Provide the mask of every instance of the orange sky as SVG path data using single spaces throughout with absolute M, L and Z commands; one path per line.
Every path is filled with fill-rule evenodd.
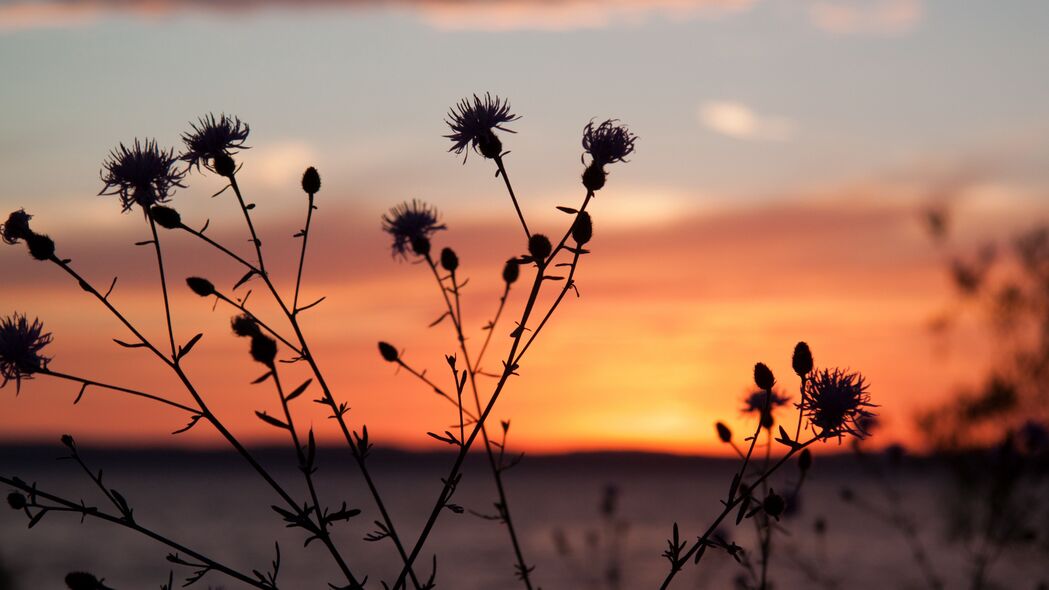
M 645 194 L 617 191 L 612 185 L 593 202 L 596 236 L 577 276 L 582 298 L 569 297 L 514 379 L 492 417 L 513 420 L 512 445 L 533 451 L 612 448 L 719 453 L 712 424 L 723 419 L 741 433 L 747 422 L 739 412 L 754 361 L 766 361 L 795 396 L 789 356 L 796 340 L 809 341 L 819 366 L 848 366 L 866 373 L 887 428 L 880 442 L 909 438 L 912 414 L 978 374 L 979 348 L 971 344 L 944 355 L 926 330 L 929 319 L 951 301 L 939 255 L 924 233 L 914 200 L 870 197 L 879 190 L 855 186 L 772 205 L 729 207 L 644 225 L 602 224 L 602 208 L 614 201 L 644 202 Z M 336 207 L 338 187 L 325 187 L 315 227 L 303 299 L 329 298 L 303 318 L 316 354 L 339 398 L 352 405 L 351 424 L 366 423 L 378 442 L 417 448 L 439 448 L 424 432 L 443 430 L 455 422 L 454 408 L 378 357 L 374 343 L 385 339 L 406 350 L 405 359 L 451 389 L 443 355 L 455 347 L 450 324 L 426 328 L 443 310 L 426 268 L 392 259 L 375 211 Z M 161 234 L 168 253 L 178 337 L 183 342 L 199 331 L 207 333 L 185 364 L 218 415 L 249 442 L 281 442 L 282 437 L 253 417 L 254 410 L 280 411 L 271 384 L 248 385 L 262 370 L 247 357 L 247 344 L 227 329 L 231 311 L 188 293 L 181 278 L 203 274 L 227 291 L 240 274 L 186 234 Z M 42 318 L 55 336 L 53 369 L 160 393 L 191 404 L 191 400 L 145 351 L 120 349 L 109 339 L 128 337 L 118 324 L 52 265 L 31 261 L 19 246 L 0 249 L 8 280 L 4 305 Z M 3 439 L 49 439 L 68 431 L 97 443 L 218 444 L 217 436 L 204 425 L 176 438 L 166 436 L 185 422 L 180 413 L 94 388 L 76 407 L 70 405 L 78 386 L 45 378 L 26 383 L 19 397 L 11 386 L 2 392 Z M 138 214 L 128 214 L 91 234 L 38 216 L 37 227 L 53 234 L 63 255 L 101 287 L 120 274 L 113 301 L 155 338 L 162 338 L 161 309 L 150 249 L 129 246 L 147 231 Z M 454 246 L 471 281 L 464 291 L 464 313 L 475 350 L 483 334 L 479 329 L 494 311 L 502 261 L 520 250 L 520 228 L 477 220 L 460 223 L 446 214 L 449 231 L 438 234 L 437 246 Z M 298 218 L 262 221 L 265 248 L 282 287 L 289 288 Z M 978 199 L 958 224 L 968 237 L 1016 222 L 1017 210 L 987 210 Z M 202 204 L 219 223 L 211 231 L 229 245 L 239 243 L 235 203 L 221 198 Z M 297 403 L 302 425 L 313 422 L 322 441 L 335 442 L 338 433 L 305 396 Z M 501 323 L 488 365 L 495 368 L 509 343 L 509 322 Z M 506 317 L 517 317 L 524 299 L 519 287 L 512 295 Z M 302 367 L 284 368 L 284 382 L 294 385 L 306 377 Z M 261 314 L 271 312 L 258 286 L 251 300 Z M 559 216 L 541 217 L 540 231 L 555 233 Z M 487 212 L 509 214 L 509 204 L 496 199 Z

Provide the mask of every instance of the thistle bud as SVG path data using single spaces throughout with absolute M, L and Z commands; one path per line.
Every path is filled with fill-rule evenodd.
M 591 217 L 588 212 L 580 211 L 574 221 L 571 230 L 571 234 L 574 241 L 580 246 L 582 246 L 591 240 L 593 233 L 593 227 Z
M 431 249 L 431 244 L 429 238 L 419 235 L 411 237 L 411 246 L 414 253 L 421 256 L 425 256 L 428 255 Z
M 207 297 L 215 294 L 215 289 L 213 284 L 206 279 L 199 277 L 187 277 L 186 282 L 190 289 L 200 297 Z
M 716 423 L 716 430 L 719 438 L 723 443 L 727 443 L 731 442 L 732 436 L 731 430 L 724 423 L 720 421 Z
M 232 177 L 236 170 L 236 164 L 233 158 L 227 154 L 221 153 L 213 157 L 213 169 L 218 174 L 225 177 Z
M 516 259 L 509 259 L 506 263 L 502 272 L 502 280 L 509 285 L 517 281 L 520 275 L 520 271 L 519 264 Z
M 754 368 L 754 383 L 760 388 L 767 391 L 771 391 L 775 383 L 775 379 L 771 370 L 763 363 L 758 362 Z
M 798 461 L 798 467 L 801 472 L 805 473 L 811 468 L 813 460 L 810 450 L 806 448 L 802 450 L 799 456 Z
M 174 209 L 160 205 L 155 205 L 149 209 L 152 218 L 157 224 L 166 229 L 176 229 L 182 226 L 180 214 Z
M 399 358 L 399 353 L 394 346 L 381 340 L 378 344 L 379 351 L 383 359 L 388 362 L 396 362 Z
M 27 500 L 25 496 L 18 492 L 10 492 L 7 497 L 7 501 L 10 507 L 14 510 L 23 510 L 27 505 Z
M 75 450 L 75 443 L 74 439 L 71 435 L 67 434 L 63 434 L 60 438 L 61 444 L 67 447 L 71 450 Z
M 792 366 L 796 374 L 800 377 L 804 377 L 813 370 L 813 359 L 811 351 L 806 342 L 799 342 L 795 347 L 792 358 Z
M 321 180 L 318 172 L 316 168 L 311 166 L 306 169 L 303 175 L 301 183 L 302 188 L 305 193 L 312 195 L 318 193 L 321 186 Z
M 440 262 L 442 267 L 446 270 L 454 273 L 459 265 L 459 260 L 454 251 L 450 248 L 445 248 L 441 250 Z
M 762 506 L 765 512 L 770 516 L 777 519 L 783 514 L 786 508 L 786 502 L 783 496 L 778 494 L 771 488 L 763 501 Z
M 500 139 L 489 129 L 479 135 L 476 141 L 476 148 L 485 158 L 494 159 L 500 156 L 502 152 L 502 144 Z
M 258 362 L 267 366 L 273 367 L 277 351 L 277 345 L 275 340 L 259 332 L 252 336 L 250 351 L 252 358 Z
M 582 178 L 582 183 L 588 191 L 595 192 L 601 189 L 605 185 L 607 178 L 607 174 L 601 164 L 595 161 L 590 164 L 584 171 Z
M 552 251 L 552 246 L 549 239 L 545 236 L 541 234 L 535 234 L 530 237 L 528 245 L 528 250 L 532 258 L 538 263 L 542 264 L 550 255 Z
M 26 239 L 27 246 L 32 257 L 42 261 L 49 260 L 54 256 L 55 250 L 55 244 L 53 240 L 46 235 L 31 233 Z

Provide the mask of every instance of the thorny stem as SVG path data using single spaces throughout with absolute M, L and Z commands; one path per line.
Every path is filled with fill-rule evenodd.
M 571 236 L 572 227 L 571 223 L 565 233 L 551 252 L 546 264 L 549 265 L 553 260 L 565 246 L 569 237 Z M 589 190 L 588 190 L 583 202 L 577 211 L 577 215 L 585 211 L 589 203 L 594 197 L 594 192 Z
M 176 358 L 176 350 L 174 340 L 168 291 L 166 281 L 161 248 L 159 242 L 159 237 L 153 217 L 147 214 L 148 219 L 153 238 L 160 278 L 162 288 L 166 322 L 171 350 L 172 359 Z
M 301 234 L 302 240 L 302 245 L 298 267 L 292 309 L 297 312 L 298 308 L 298 301 L 302 275 L 307 247 L 307 244 L 313 210 L 316 208 L 314 204 L 315 193 L 309 193 L 308 197 L 309 201 L 305 227 Z
M 724 503 L 725 507 L 719 515 L 709 526 L 703 534 L 684 555 L 675 563 L 671 563 L 671 568 L 660 586 L 660 590 L 666 590 L 678 572 L 682 570 L 684 565 L 691 559 L 700 548 L 705 546 L 710 537 L 725 518 L 748 496 L 744 494 L 738 494 L 733 498 Z M 811 439 L 792 448 L 769 469 L 758 478 L 751 486 L 755 486 L 763 482 L 791 458 L 800 451 L 823 438 L 816 436 Z
M 515 360 L 515 363 L 520 362 L 521 357 L 525 354 L 540 332 L 546 324 L 562 301 L 569 290 L 574 287 L 574 274 L 577 269 L 580 253 L 576 252 L 573 257 L 568 275 L 564 282 L 564 285 L 553 303 L 534 331 L 533 331 Z
M 406 574 L 422 549 L 437 519 L 444 508 L 458 479 L 460 470 L 468 452 L 497 401 L 510 376 L 514 374 L 517 367 L 513 362 L 525 331 L 525 327 L 537 300 L 545 270 L 545 264 L 537 263 L 537 273 L 509 352 L 504 363 L 504 368 L 493 393 L 466 441 L 461 444 L 460 450 L 448 476 L 444 480 L 444 485 L 425 525 L 417 540 L 404 568 L 399 575 L 392 589 L 397 590 L 403 587 Z
M 366 464 L 365 450 L 359 449 L 345 420 L 344 413 L 335 399 L 321 371 L 309 349 L 304 335 L 298 322 L 298 310 L 289 309 L 264 268 L 260 245 L 254 231 L 249 210 L 245 204 L 233 175 L 230 179 L 254 242 L 260 265 L 256 267 L 217 243 L 196 232 L 192 232 L 260 276 L 292 327 L 300 346 L 297 350 L 302 358 L 308 363 L 323 393 L 323 400 L 332 410 L 332 416 L 338 423 L 353 457 L 359 468 L 381 516 L 390 538 L 394 544 L 402 560 L 407 564 L 408 558 L 392 520 Z M 421 590 L 421 586 L 414 571 L 409 571 L 415 588 Z
M 293 352 L 301 356 L 302 354 L 301 350 L 273 328 L 265 323 L 262 319 L 258 318 L 254 313 L 247 309 L 243 301 L 235 301 L 220 292 L 216 290 L 214 294 L 218 299 L 226 303 L 245 314 L 259 326 L 287 347 Z
M 42 498 L 61 506 L 60 510 L 80 513 L 86 517 L 92 517 L 131 529 L 175 550 L 189 556 L 205 565 L 209 569 L 217 571 L 253 587 L 268 590 L 273 590 L 277 587 L 237 571 L 215 560 L 205 556 L 167 537 L 127 519 L 106 513 L 92 507 L 88 507 L 42 491 L 17 478 L 11 478 L 0 476 L 0 483 L 14 487 L 30 495 L 31 498 Z M 50 510 L 57 509 L 33 504 L 38 508 Z
M 91 294 L 103 304 L 139 341 L 141 346 L 149 350 L 173 371 L 190 394 L 199 408 L 198 414 L 207 420 L 252 467 L 295 513 L 303 514 L 296 502 L 235 437 L 210 410 L 185 373 L 176 358 L 168 358 L 149 340 L 93 286 L 81 276 L 64 260 L 52 255 L 51 260 L 75 279 L 83 289 Z
M 478 415 L 483 412 L 476 380 L 476 372 L 471 361 L 462 326 L 461 300 L 455 270 L 451 271 L 449 279 L 452 285 L 450 289 L 446 288 L 436 264 L 428 252 L 426 260 L 440 289 L 456 331 L 457 340 L 467 366 L 467 371 Z M 506 493 L 502 478 L 502 470 L 495 457 L 485 424 L 480 423 L 486 454 L 499 497 L 497 507 L 501 521 L 506 524 L 517 563 L 518 575 L 528 590 L 532 590 L 530 575 L 531 570 L 525 561 L 518 537 L 511 516 Z M 460 389 L 458 404 L 461 418 L 463 409 Z M 447 294 L 450 290 L 454 297 L 454 304 Z
M 152 400 L 193 414 L 200 413 L 197 409 L 178 403 L 156 395 L 120 386 L 104 383 L 81 377 L 54 371 L 50 369 L 41 369 L 38 373 L 83 384 L 85 386 L 93 386 Z
M 351 584 L 352 588 L 364 588 L 352 573 L 331 539 L 313 479 L 313 466 L 308 461 L 303 452 L 301 443 L 295 428 L 288 400 L 285 396 L 275 364 L 271 365 L 270 368 L 275 385 L 287 423 L 287 429 L 290 435 L 312 501 L 318 528 L 317 535 L 329 550 L 343 574 Z

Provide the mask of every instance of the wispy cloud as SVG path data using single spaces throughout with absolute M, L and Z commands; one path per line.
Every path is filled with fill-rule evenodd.
M 713 131 L 736 139 L 758 141 L 784 141 L 790 139 L 796 130 L 796 124 L 786 117 L 762 115 L 755 112 L 745 104 L 735 101 L 707 101 L 700 105 L 698 112 L 699 121 L 705 127 Z
M 543 30 L 554 31 L 604 27 L 613 25 L 641 23 L 654 16 L 677 20 L 725 15 L 745 11 L 759 0 L 390 0 L 37 0 L 0 0 L 0 32 L 53 27 L 83 26 L 114 15 L 128 15 L 153 18 L 188 12 L 216 13 L 276 9 L 402 9 L 417 15 L 429 25 L 446 30 Z
M 809 7 L 809 16 L 814 25 L 824 31 L 836 34 L 898 34 L 912 30 L 921 20 L 924 14 L 923 0 L 814 0 Z

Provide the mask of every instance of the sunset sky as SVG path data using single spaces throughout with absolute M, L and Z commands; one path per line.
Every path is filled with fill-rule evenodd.
M 559 236 L 571 219 L 554 206 L 577 206 L 584 194 L 579 182 L 582 127 L 592 119 L 619 118 L 641 137 L 631 162 L 612 165 L 608 185 L 592 204 L 596 235 L 576 278 L 582 298 L 569 297 L 524 361 L 492 418 L 512 419 L 511 446 L 534 452 L 621 448 L 717 454 L 713 422 L 723 419 L 741 433 L 748 421 L 740 412 L 755 361 L 766 362 L 796 399 L 789 355 L 798 339 L 810 342 L 818 365 L 851 367 L 866 374 L 885 426 L 877 440 L 914 442 L 913 415 L 979 378 L 990 358 L 977 326 L 963 323 L 946 342 L 930 336 L 929 320 L 957 303 L 943 266 L 948 257 L 1049 218 L 1049 6 L 1042 0 L 499 0 L 316 0 L 302 4 L 275 0 L 0 0 L 0 200 L 6 212 L 25 206 L 35 224 L 101 290 L 119 275 L 112 301 L 160 343 L 166 338 L 153 250 L 132 245 L 149 237 L 140 213 L 121 214 L 117 197 L 98 197 L 100 163 L 116 144 L 147 136 L 174 148 L 191 121 L 209 112 L 235 114 L 252 126 L 239 178 L 256 216 L 273 275 L 290 295 L 307 199 L 297 187 L 303 168 L 315 164 L 324 179 L 305 274 L 304 299 L 328 298 L 302 319 L 320 364 L 351 411 L 351 425 L 366 423 L 379 444 L 440 450 L 425 431 L 444 431 L 455 419 L 454 408 L 380 358 L 374 344 L 385 339 L 405 350 L 405 360 L 451 388 L 444 357 L 456 347 L 450 324 L 427 327 L 443 310 L 428 269 L 393 258 L 379 219 L 390 206 L 418 197 L 438 207 L 447 226 L 435 245 L 455 247 L 463 263 L 465 322 L 477 347 L 498 300 L 502 261 L 524 251 L 523 235 L 491 161 L 449 155 L 444 114 L 462 96 L 489 91 L 509 99 L 519 119 L 503 137 L 509 171 L 533 230 Z M 190 400 L 147 353 L 116 346 L 128 333 L 54 265 L 34 262 L 21 246 L 0 248 L 0 312 L 39 316 L 54 335 L 52 369 Z M 177 336 L 206 335 L 185 364 L 218 415 L 250 443 L 284 442 L 253 413 L 280 409 L 270 384 L 248 385 L 261 371 L 228 328 L 232 310 L 189 294 L 181 279 L 206 275 L 226 292 L 243 272 L 184 234 L 161 234 L 172 277 Z M 42 378 L 0 391 L 0 441 L 52 440 L 66 431 L 97 444 L 222 444 L 204 424 L 176 438 L 167 434 L 186 423 L 179 413 L 95 388 L 75 407 L 76 384 Z M 213 175 L 192 173 L 171 202 L 186 220 L 245 255 L 251 252 L 237 204 Z M 937 247 L 923 228 L 921 211 L 932 204 L 950 209 L 951 241 Z M 337 430 L 305 396 L 299 408 L 325 441 L 336 442 Z M 496 371 L 513 326 L 509 318 L 498 326 L 487 366 Z M 281 327 L 258 284 L 250 303 Z M 512 292 L 506 318 L 519 317 L 525 281 Z M 296 364 L 284 380 L 299 383 L 306 375 Z

